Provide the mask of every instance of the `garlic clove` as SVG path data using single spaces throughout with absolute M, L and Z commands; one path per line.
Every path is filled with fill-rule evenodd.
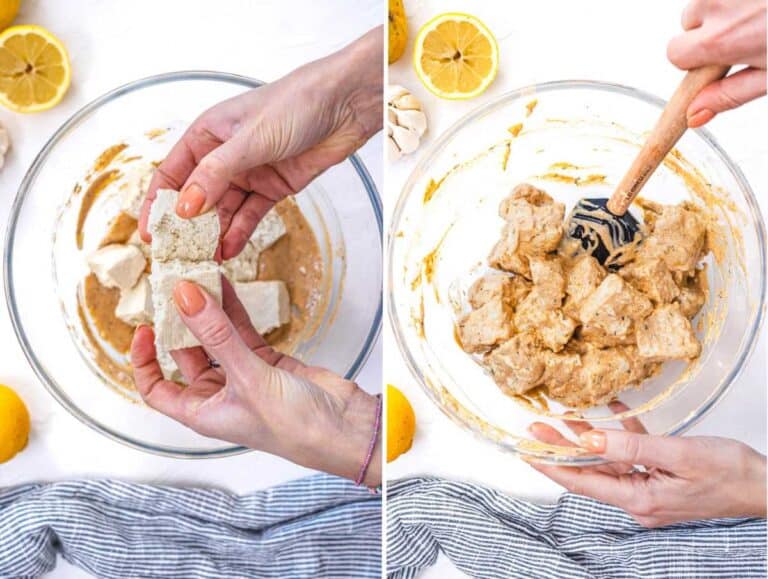
M 420 139 L 417 133 L 403 127 L 395 126 L 393 129 L 392 137 L 399 148 L 402 154 L 410 154 L 418 148 Z
M 426 115 L 421 110 L 397 110 L 395 113 L 398 125 L 416 132 L 419 137 L 423 135 L 427 127 Z

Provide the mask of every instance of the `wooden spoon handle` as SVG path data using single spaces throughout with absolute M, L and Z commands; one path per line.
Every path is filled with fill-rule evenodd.
M 705 86 L 725 76 L 730 67 L 719 65 L 708 65 L 688 72 L 669 101 L 652 131 L 636 158 L 609 200 L 607 206 L 614 215 L 620 216 L 627 212 L 630 205 L 659 165 L 687 129 L 687 108 L 696 96 Z

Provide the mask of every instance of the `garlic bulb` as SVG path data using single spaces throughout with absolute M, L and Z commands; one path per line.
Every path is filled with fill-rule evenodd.
M 392 162 L 398 159 L 403 155 L 410 154 L 418 148 L 421 139 L 427 128 L 427 120 L 419 100 L 415 97 L 404 87 L 397 85 L 389 85 L 387 89 L 387 156 Z

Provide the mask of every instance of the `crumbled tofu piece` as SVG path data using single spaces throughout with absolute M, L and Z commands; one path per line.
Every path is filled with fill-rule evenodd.
M 705 253 L 707 233 L 705 223 L 696 211 L 686 204 L 679 205 L 663 205 L 655 207 L 661 212 L 653 215 L 651 222 L 653 230 L 649 236 L 640 247 L 639 258 L 657 258 L 663 260 L 671 271 L 692 271 Z
M 144 273 L 134 287 L 126 290 L 121 290 L 120 297 L 115 310 L 115 315 L 124 322 L 130 325 L 136 326 L 140 324 L 151 322 L 153 317 L 152 302 L 152 294 L 148 275 Z
M 679 295 L 680 291 L 673 278 L 672 274 L 662 259 L 645 259 L 630 263 L 623 268 L 619 274 L 627 280 L 637 289 L 648 296 L 652 300 L 658 304 L 669 303 Z
M 290 320 L 290 298 L 286 284 L 282 281 L 257 281 L 248 283 L 234 283 L 235 292 L 244 306 L 255 329 L 261 334 L 266 334 L 278 328 Z
M 286 234 L 286 227 L 284 222 L 275 208 L 273 207 L 270 211 L 266 213 L 255 229 L 251 237 L 251 241 L 258 252 L 264 251 L 276 243 L 280 238 Z
M 197 346 L 199 342 L 183 322 L 177 311 L 173 297 L 173 290 L 177 283 L 184 280 L 196 283 L 205 290 L 220 304 L 222 295 L 221 284 L 221 270 L 217 263 L 212 261 L 188 262 L 175 260 L 167 262 L 153 261 L 150 277 L 152 292 L 156 346 L 158 350 L 169 351 Z
M 690 320 L 684 316 L 678 304 L 666 304 L 657 307 L 653 313 L 640 324 L 637 330 L 637 343 L 639 355 L 648 360 L 657 362 L 675 359 L 689 359 L 698 356 L 701 351 L 701 346 L 696 337 Z
M 525 183 L 516 187 L 511 194 L 501 203 L 499 214 L 506 222 L 502 238 L 493 249 L 489 260 L 492 266 L 529 277 L 528 261 L 531 257 L 542 256 L 556 249 L 563 235 L 563 227 L 564 205 L 555 201 L 545 192 Z
M 146 261 L 139 248 L 133 245 L 112 244 L 101 248 L 90 254 L 87 258 L 87 263 L 90 269 L 97 277 L 102 286 L 118 288 L 122 290 L 133 288 L 146 266 Z
M 529 333 L 520 333 L 503 343 L 497 348 L 485 356 L 484 364 L 491 374 L 497 385 L 504 391 L 510 394 L 522 394 L 541 383 L 546 366 L 544 353 L 537 344 L 535 337 Z
M 133 245 L 139 248 L 146 259 L 151 259 L 151 249 L 150 245 L 146 243 L 142 240 L 138 229 L 136 229 L 128 240 L 127 244 Z
M 183 219 L 177 215 L 175 209 L 178 196 L 178 192 L 166 189 L 160 189 L 151 207 L 148 226 L 152 237 L 152 260 L 157 261 L 179 260 L 192 262 L 213 260 L 219 239 L 220 227 L 218 216 L 213 210 L 192 219 Z
M 609 336 L 620 337 L 626 336 L 633 331 L 636 324 L 651 313 L 653 306 L 649 299 L 633 288 L 622 278 L 616 274 L 610 274 L 602 282 L 583 302 L 579 315 L 586 328 L 595 328 L 604 332 Z
M 130 215 L 135 219 L 139 218 L 140 210 L 144 199 L 148 190 L 155 168 L 151 163 L 144 160 L 137 160 L 123 166 L 123 176 L 119 190 L 121 210 Z
M 593 256 L 589 255 L 583 255 L 574 262 L 567 275 L 566 291 L 567 297 L 564 309 L 569 315 L 576 316 L 582 303 L 600 284 L 607 275 L 605 270 Z
M 258 278 L 259 272 L 259 259 L 260 253 L 253 244 L 249 241 L 241 252 L 235 257 L 223 262 L 223 268 L 225 276 L 232 282 L 247 282 L 254 281 Z
M 468 313 L 461 317 L 458 322 L 458 332 L 460 341 L 466 352 L 482 352 L 496 345 L 509 338 L 512 332 L 512 324 L 511 320 L 512 312 L 511 308 L 501 300 L 497 299 L 490 301 L 479 308 Z

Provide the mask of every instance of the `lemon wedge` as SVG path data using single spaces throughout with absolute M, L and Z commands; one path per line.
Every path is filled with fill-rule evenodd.
M 467 99 L 475 97 L 485 91 L 495 78 L 498 68 L 498 46 L 495 38 L 488 28 L 477 18 L 467 14 L 457 13 L 445 13 L 437 16 L 425 24 L 420 30 L 415 41 L 414 64 L 417 75 L 428 90 L 441 98 L 452 99 Z
M 61 41 L 46 29 L 35 25 L 12 26 L 0 33 L 0 104 L 16 112 L 29 113 L 47 110 L 59 103 L 70 85 L 71 69 L 67 52 Z

